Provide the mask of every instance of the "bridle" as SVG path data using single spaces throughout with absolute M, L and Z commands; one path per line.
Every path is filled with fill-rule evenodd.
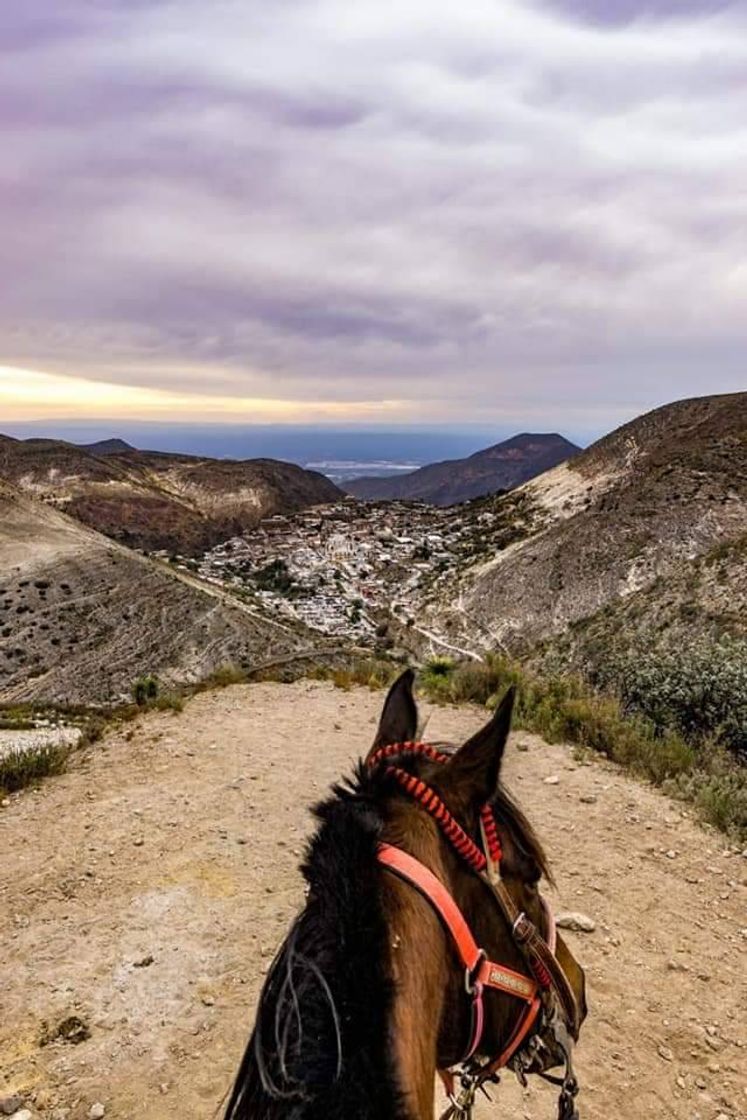
M 382 842 L 378 850 L 378 863 L 416 889 L 435 911 L 452 941 L 464 971 L 465 991 L 471 1002 L 470 1038 L 464 1056 L 456 1066 L 440 1072 L 451 1102 L 440 1120 L 470 1120 L 477 1091 L 486 1092 L 486 1083 L 499 1081 L 499 1070 L 510 1067 L 525 1086 L 527 1073 L 535 1073 L 560 1087 L 558 1120 L 578 1120 L 575 1098 L 579 1088 L 572 1067 L 572 1047 L 580 1029 L 580 1014 L 573 989 L 556 956 L 556 927 L 549 905 L 541 898 L 546 927 L 545 936 L 516 904 L 501 877 L 502 846 L 492 808 L 488 803 L 481 810 L 480 828 L 482 848 L 468 835 L 433 788 L 395 763 L 401 757 L 422 757 L 436 763 L 447 763 L 451 757 L 426 742 L 403 742 L 379 748 L 369 757 L 368 768 L 384 767 L 384 774 L 394 781 L 432 817 L 456 852 L 490 889 L 509 928 L 514 941 L 528 967 L 529 976 L 490 960 L 476 941 L 468 923 L 448 889 L 427 866 L 402 849 Z M 483 1002 L 485 988 L 500 991 L 516 999 L 521 1005 L 516 1023 L 502 1051 L 496 1057 L 486 1057 L 481 1050 L 485 1020 Z M 550 1076 L 545 1069 L 563 1063 L 563 1077 Z M 456 1076 L 462 1086 L 458 1096 L 455 1091 Z

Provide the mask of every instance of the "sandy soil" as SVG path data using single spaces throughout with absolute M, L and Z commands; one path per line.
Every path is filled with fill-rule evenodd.
M 86 1118 L 93 1102 L 101 1102 L 111 1118 L 213 1117 L 226 1091 L 249 1031 L 261 977 L 301 898 L 297 859 L 310 822 L 305 810 L 370 742 L 382 697 L 363 691 L 343 693 L 323 684 L 240 686 L 198 696 L 180 713 L 154 713 L 90 751 L 74 771 L 5 802 L 0 812 L 0 1099 L 18 1089 L 33 1112 L 58 1120 Z M 684 816 L 681 807 L 601 763 L 578 764 L 568 749 L 519 733 L 513 737 L 507 765 L 508 779 L 548 843 L 560 883 L 555 908 L 583 910 L 598 923 L 594 934 L 568 934 L 588 970 L 591 1012 L 578 1057 L 585 1120 L 744 1118 L 747 1113 L 744 941 L 747 860 Z M 555 1117 L 553 1095 L 543 1086 L 523 1091 L 508 1076 L 494 1108 L 480 1107 L 479 1116 Z M 460 739 L 476 727 L 481 714 L 469 709 L 435 709 L 427 730 L 431 737 Z M 73 1014 L 89 1024 L 91 1037 L 77 1046 L 59 1040 L 40 1047 L 42 1034 Z

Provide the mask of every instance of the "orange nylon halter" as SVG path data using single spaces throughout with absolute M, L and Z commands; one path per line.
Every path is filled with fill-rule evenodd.
M 485 988 L 497 990 L 523 1001 L 524 1007 L 506 1046 L 489 1067 L 491 1073 L 505 1066 L 520 1048 L 535 1025 L 541 1008 L 540 985 L 533 979 L 488 959 L 486 953 L 478 945 L 464 916 L 448 890 L 432 871 L 410 854 L 392 845 L 380 843 L 377 858 L 382 865 L 416 888 L 437 913 L 452 939 L 465 972 L 465 989 L 472 998 L 472 1021 L 469 1047 L 462 1061 L 466 1062 L 476 1054 L 482 1038 L 484 1023 L 483 993 Z M 423 781 L 400 767 L 390 764 L 384 770 L 432 816 L 459 855 L 480 875 L 488 869 L 488 859 L 495 868 L 500 864 L 502 852 L 494 816 L 489 805 L 483 807 L 481 817 L 488 854 L 484 853 L 458 823 L 435 791 Z M 440 763 L 448 763 L 449 757 L 427 743 L 405 742 L 380 748 L 370 757 L 368 765 L 372 768 L 397 756 L 418 755 Z M 542 988 L 549 985 L 549 977 L 539 977 Z M 550 918 L 551 936 L 554 932 L 554 924 Z

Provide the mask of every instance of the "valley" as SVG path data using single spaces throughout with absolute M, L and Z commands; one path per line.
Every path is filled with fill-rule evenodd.
M 176 568 L 197 572 L 203 579 L 326 634 L 344 636 L 360 643 L 386 637 L 393 628 L 398 631 L 416 627 L 418 609 L 426 594 L 433 595 L 452 576 L 502 549 L 534 523 L 523 497 L 488 498 L 444 511 L 418 502 L 362 502 L 351 499 L 288 516 L 277 515 L 263 520 L 255 530 L 216 546 L 197 561 L 175 557 Z

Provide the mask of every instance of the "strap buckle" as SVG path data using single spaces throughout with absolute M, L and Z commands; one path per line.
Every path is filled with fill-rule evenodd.
M 515 941 L 521 944 L 526 944 L 530 939 L 535 929 L 534 925 L 528 918 L 523 910 L 514 921 L 511 927 L 511 931 Z
M 465 969 L 464 982 L 465 990 L 469 995 L 473 995 L 477 988 L 478 982 L 476 978 L 479 969 L 481 965 L 487 958 L 486 952 L 480 948 L 477 960 L 472 969 L 468 968 Z

